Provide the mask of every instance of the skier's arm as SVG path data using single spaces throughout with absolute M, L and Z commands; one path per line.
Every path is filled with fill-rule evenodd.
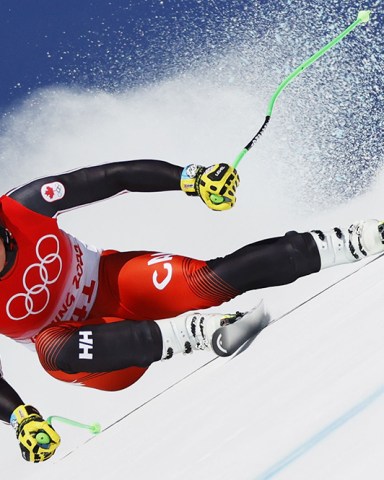
M 33 211 L 53 217 L 59 213 L 70 209 L 102 200 L 128 191 L 137 192 L 150 192 L 176 190 L 180 189 L 180 179 L 182 168 L 165 162 L 153 160 L 137 160 L 112 163 L 74 170 L 63 174 L 46 177 L 33 181 L 10 192 L 9 196 Z
M 22 400 L 15 390 L 9 385 L 3 377 L 0 377 L 0 420 L 7 423 L 10 423 L 10 418 L 12 413 L 19 405 L 24 404 Z
M 234 170 L 227 165 L 223 164 L 208 168 L 197 166 L 191 170 L 190 166 L 185 168 L 162 161 L 156 160 L 134 160 L 122 162 L 111 163 L 75 170 L 67 173 L 42 178 L 31 182 L 8 193 L 9 196 L 33 211 L 52 217 L 64 211 L 111 197 L 127 191 L 138 192 L 154 192 L 178 190 L 182 190 L 188 194 L 200 196 L 209 207 L 213 208 L 209 201 L 210 193 L 226 190 L 230 190 L 233 198 L 223 206 L 230 208 L 234 203 L 234 194 L 238 181 L 237 174 L 233 174 Z
M 52 456 L 55 452 L 60 443 L 60 437 L 52 427 L 43 419 L 38 411 L 30 405 L 25 405 L 18 394 L 8 383 L 4 378 L 0 376 L 0 420 L 7 423 L 10 423 L 15 430 L 17 439 L 19 443 L 22 455 L 25 460 L 37 463 L 46 460 Z M 41 438 L 49 441 L 45 444 L 38 443 Z

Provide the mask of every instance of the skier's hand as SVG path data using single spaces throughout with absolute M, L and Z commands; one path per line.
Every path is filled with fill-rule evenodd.
M 56 431 L 43 419 L 38 411 L 30 405 L 21 405 L 14 410 L 11 416 L 10 423 L 16 431 L 16 436 L 19 442 L 23 458 L 28 461 L 36 463 L 47 460 L 54 454 L 60 443 L 60 438 Z
M 213 210 L 219 210 L 217 211 L 227 210 L 233 207 L 236 201 L 236 189 L 240 182 L 238 174 L 234 168 L 227 164 L 216 164 L 207 168 L 199 165 L 189 165 L 183 169 L 181 180 L 181 189 L 189 195 L 199 196 L 207 206 Z

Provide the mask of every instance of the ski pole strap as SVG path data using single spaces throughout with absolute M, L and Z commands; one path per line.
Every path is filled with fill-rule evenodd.
M 78 422 L 64 417 L 58 416 L 51 416 L 47 418 L 48 425 L 52 425 L 53 420 L 61 422 L 74 427 L 81 428 L 89 430 L 92 434 L 97 434 L 101 432 L 101 425 L 98 423 L 93 423 L 89 425 Z

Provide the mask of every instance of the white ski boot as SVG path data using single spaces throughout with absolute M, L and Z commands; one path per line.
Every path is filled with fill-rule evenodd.
M 324 232 L 317 230 L 311 232 L 319 250 L 321 261 L 321 269 L 327 268 L 336 265 L 358 261 L 368 256 L 384 252 L 384 222 L 376 220 L 368 220 L 364 221 L 359 221 L 354 223 L 348 228 L 341 229 L 336 227 L 332 230 Z
M 214 350 L 216 354 L 223 356 L 230 355 L 250 338 L 255 335 L 267 325 L 269 320 L 269 316 L 265 312 L 263 301 L 261 300 L 258 306 L 246 313 L 225 314 L 208 314 L 195 313 L 170 319 L 160 320 L 156 321 L 161 331 L 163 342 L 163 346 L 162 359 L 170 359 L 174 354 L 181 353 L 188 354 L 198 350 Z

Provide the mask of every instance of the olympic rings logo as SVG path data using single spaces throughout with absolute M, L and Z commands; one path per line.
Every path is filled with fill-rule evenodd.
M 42 312 L 48 306 L 50 299 L 50 291 L 47 286 L 55 283 L 58 279 L 62 271 L 62 260 L 59 254 L 59 239 L 54 235 L 50 234 L 40 238 L 36 246 L 36 256 L 39 262 L 31 265 L 25 270 L 22 281 L 25 292 L 19 293 L 12 296 L 8 301 L 6 307 L 6 311 L 9 318 L 15 321 L 19 321 L 24 319 L 31 315 L 36 315 Z

